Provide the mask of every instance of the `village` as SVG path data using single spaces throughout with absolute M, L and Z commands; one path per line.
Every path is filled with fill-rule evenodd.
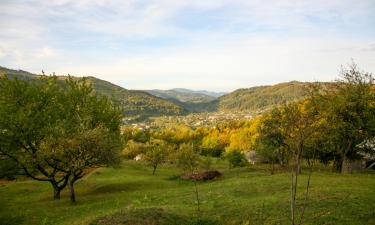
M 187 115 L 181 116 L 170 116 L 150 117 L 149 119 L 142 121 L 138 121 L 130 119 L 126 120 L 123 120 L 123 126 L 128 127 L 137 128 L 142 130 L 167 127 L 171 125 L 180 124 L 188 126 L 192 128 L 203 127 L 215 127 L 219 123 L 227 122 L 232 121 L 249 120 L 253 119 L 257 115 L 262 112 L 206 112 L 204 113 L 192 113 Z

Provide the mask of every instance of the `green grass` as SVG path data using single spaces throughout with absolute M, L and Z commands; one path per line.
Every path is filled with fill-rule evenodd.
M 58 201 L 52 201 L 52 189 L 48 183 L 28 180 L 7 183 L 0 186 L 0 224 L 8 225 L 17 224 L 51 224 L 55 225 L 94 224 L 141 224 L 142 218 L 149 218 L 145 224 L 193 224 L 197 217 L 193 182 L 174 179 L 181 172 L 171 165 L 161 166 L 153 177 L 151 168 L 139 163 L 126 160 L 120 168 L 104 168 L 96 171 L 77 183 L 77 204 L 73 205 L 69 202 L 69 197 L 66 189 L 62 194 L 62 199 Z M 198 188 L 202 203 L 200 217 L 204 220 L 201 224 L 289 224 L 289 210 L 290 176 L 287 172 L 270 175 L 260 168 L 244 168 L 228 169 L 224 163 L 215 163 L 216 167 L 225 175 L 221 178 L 213 181 L 199 183 Z M 375 224 L 375 174 L 359 174 L 345 175 L 326 172 L 314 172 L 311 181 L 310 198 L 309 205 L 306 211 L 306 224 Z M 302 201 L 307 175 L 303 173 L 300 180 L 299 195 L 299 204 Z

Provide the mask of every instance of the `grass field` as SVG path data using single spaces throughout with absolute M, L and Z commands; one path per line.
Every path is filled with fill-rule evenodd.
M 77 184 L 77 204 L 72 205 L 69 201 L 67 190 L 63 192 L 61 201 L 52 201 L 52 189 L 48 183 L 29 180 L 12 182 L 0 184 L 0 224 L 4 225 L 21 224 L 51 224 L 55 225 L 98 224 L 197 224 L 197 215 L 194 193 L 194 182 L 185 181 L 175 178 L 181 172 L 170 165 L 164 166 L 157 170 L 156 175 L 151 175 L 152 169 L 140 163 L 129 161 L 125 161 L 120 168 L 104 168 L 95 171 Z M 198 187 L 201 201 L 200 224 L 289 224 L 289 211 L 290 177 L 289 173 L 279 173 L 272 175 L 260 168 L 251 167 L 230 169 L 223 163 L 215 163 L 214 169 L 219 169 L 225 176 L 213 181 L 199 183 Z M 310 194 L 309 205 L 306 211 L 306 224 L 375 224 L 375 174 L 361 174 L 345 175 L 326 172 L 314 172 L 312 176 Z M 307 175 L 303 173 L 300 180 L 299 195 L 299 203 L 302 201 Z

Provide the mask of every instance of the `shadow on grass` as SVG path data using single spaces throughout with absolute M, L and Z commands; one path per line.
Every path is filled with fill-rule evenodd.
M 122 192 L 130 192 L 143 190 L 152 189 L 152 190 L 159 189 L 163 188 L 163 186 L 158 184 L 158 183 L 153 182 L 141 181 L 136 181 L 138 182 L 133 182 L 115 183 L 102 185 L 98 187 L 89 187 L 88 186 L 89 190 L 83 194 L 86 195 L 90 195 L 95 194 L 93 195 L 104 194 Z
M 114 214 L 101 217 L 93 221 L 90 225 L 108 225 L 112 224 L 133 225 L 215 225 L 219 224 L 216 221 L 205 218 L 198 218 L 181 215 L 174 213 L 162 208 L 139 208 L 137 209 L 128 209 Z
M 12 215 L 1 215 L 0 218 L 0 224 L 9 225 L 15 225 L 22 224 L 25 220 L 24 218 L 20 217 L 15 217 Z

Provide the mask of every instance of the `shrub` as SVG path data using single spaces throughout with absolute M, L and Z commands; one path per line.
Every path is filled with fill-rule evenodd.
M 229 163 L 230 167 L 241 167 L 246 165 L 247 163 L 247 161 L 243 153 L 239 151 L 232 151 L 228 153 L 227 152 L 226 157 Z
M 217 148 L 211 149 L 207 148 L 203 148 L 201 154 L 205 156 L 217 157 L 221 157 L 223 155 L 224 151 L 224 149 L 222 148 Z

